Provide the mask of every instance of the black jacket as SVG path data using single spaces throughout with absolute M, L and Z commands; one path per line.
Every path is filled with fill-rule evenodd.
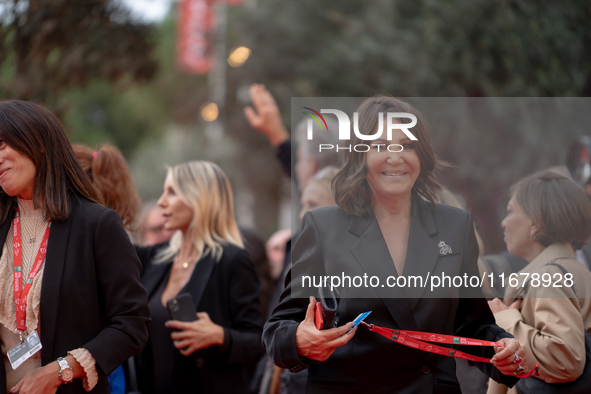
M 68 221 L 52 223 L 49 237 L 42 285 L 40 309 L 40 330 L 42 365 L 46 365 L 61 356 L 65 358 L 67 351 L 85 347 L 95 358 L 99 381 L 92 393 L 110 393 L 107 375 L 127 359 L 140 351 L 147 341 L 146 325 L 149 321 L 149 311 L 146 293 L 140 282 L 140 262 L 117 212 L 75 196 L 70 199 L 73 207 Z M 71 383 L 58 387 L 57 394 L 76 393 L 86 393 L 79 378 Z M 12 222 L 12 214 L 0 227 L 0 243 L 4 243 Z M 4 363 L 0 363 L 0 377 L 5 378 Z M 5 381 L 0 382 L 0 393 L 5 394 Z
M 263 320 L 258 299 L 260 284 L 251 261 L 246 251 L 228 243 L 223 249 L 223 254 L 217 263 L 209 253 L 199 260 L 188 283 L 179 293 L 191 293 L 198 312 L 207 312 L 213 322 L 224 327 L 224 344 L 219 347 L 211 347 L 197 351 L 188 357 L 183 356 L 177 353 L 174 361 L 172 381 L 174 393 L 247 392 L 248 379 L 244 376 L 243 365 L 256 363 L 264 353 L 261 342 Z M 155 255 L 166 243 L 154 247 L 138 248 L 138 254 L 143 265 L 142 280 L 150 298 L 155 294 L 160 284 L 168 279 L 173 261 L 156 264 L 151 263 Z M 138 374 L 141 391 L 146 394 L 151 392 L 150 376 L 153 365 L 150 341 L 138 358 Z
M 288 285 L 277 308 L 265 326 L 263 340 L 266 349 L 277 365 L 295 371 L 306 367 L 305 362 L 299 358 L 295 344 L 295 334 L 298 325 L 304 318 L 309 301 L 305 298 L 291 298 L 291 292 L 301 285 L 301 275 L 320 275 L 379 276 L 382 285 L 388 276 L 398 276 L 377 221 L 371 210 L 363 217 L 346 216 L 336 206 L 313 210 L 305 215 L 301 232 L 292 249 L 293 266 Z M 396 393 L 461 393 L 455 373 L 455 359 L 420 351 L 395 343 L 361 326 L 352 340 L 336 350 L 322 365 L 310 365 L 307 393 L 356 393 L 373 392 Z M 484 298 L 468 298 L 482 293 L 479 288 L 473 293 L 457 289 L 446 291 L 437 298 L 427 298 L 426 290 L 381 286 L 364 290 L 364 298 L 357 298 L 359 288 L 339 289 L 342 296 L 337 313 L 339 325 L 352 321 L 360 312 L 373 311 L 366 321 L 384 327 L 438 333 L 493 340 L 511 336 L 494 324 L 494 318 Z M 470 216 L 467 212 L 440 204 L 435 211 L 423 199 L 415 199 L 403 276 L 420 275 L 455 275 L 463 272 L 478 276 L 477 265 L 478 249 Z M 516 378 L 502 375 L 490 364 L 476 363 L 488 375 L 509 385 L 515 384 Z M 462 347 L 461 351 L 492 358 L 493 348 L 470 348 Z M 440 241 L 451 248 L 451 253 L 440 254 Z

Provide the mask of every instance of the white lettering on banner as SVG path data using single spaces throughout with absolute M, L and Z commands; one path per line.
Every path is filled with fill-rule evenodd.
M 352 152 L 352 147 L 354 152 L 364 153 L 369 151 L 372 147 L 376 148 L 378 152 L 388 150 L 389 152 L 396 153 L 403 151 L 403 146 L 399 144 L 392 144 L 388 145 L 382 144 L 372 144 L 371 146 L 366 144 L 359 144 L 346 146 L 342 146 L 330 144 L 319 144 L 319 152 L 330 150 L 335 150 L 338 152 L 344 150 Z

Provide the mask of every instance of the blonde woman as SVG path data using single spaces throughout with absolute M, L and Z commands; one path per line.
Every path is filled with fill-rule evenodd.
M 163 191 L 158 203 L 164 212 L 166 229 L 177 231 L 170 242 L 137 250 L 143 265 L 142 281 L 148 293 L 152 320 L 148 327 L 150 337 L 148 345 L 137 359 L 140 388 L 142 393 L 219 392 L 247 392 L 247 382 L 243 367 L 255 363 L 262 356 L 261 337 L 263 320 L 258 300 L 260 285 L 253 266 L 243 246 L 234 215 L 231 187 L 223 171 L 212 162 L 194 161 L 169 168 Z M 197 320 L 189 323 L 170 321 L 166 303 L 180 293 L 190 293 L 197 310 Z

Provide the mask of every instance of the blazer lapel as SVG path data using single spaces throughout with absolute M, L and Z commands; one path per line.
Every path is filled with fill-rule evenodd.
M 371 209 L 368 209 L 368 213 L 363 217 L 351 216 L 349 231 L 360 237 L 352 246 L 351 250 L 361 266 L 368 276 L 377 275 L 382 281 L 388 276 L 392 276 L 396 277 L 397 273 L 378 223 Z M 418 330 L 418 327 L 412 315 L 412 312 L 406 299 L 406 295 L 403 289 L 399 287 L 381 287 L 379 286 L 374 289 L 396 323 L 399 329 Z
M 44 271 L 43 276 L 40 305 L 41 339 L 43 343 L 42 354 L 42 359 L 44 363 L 48 362 L 52 359 L 53 349 L 53 342 L 51 339 L 55 337 L 55 331 L 58 324 L 57 319 L 57 312 L 59 305 L 59 298 L 61 282 L 66 257 L 66 253 L 72 220 L 76 213 L 75 211 L 77 202 L 74 202 L 71 215 L 66 222 L 52 222 L 49 237 Z
M 432 272 L 439 256 L 439 246 L 430 238 L 438 232 L 434 222 L 429 204 L 421 198 L 415 198 L 414 203 L 405 266 L 403 275 L 407 278 L 411 276 L 419 276 L 426 280 L 427 273 Z M 368 208 L 368 214 L 361 218 L 352 216 L 349 231 L 360 237 L 351 249 L 360 264 L 368 275 L 373 272 L 378 272 L 381 278 L 385 278 L 384 274 L 398 277 L 383 236 L 372 210 Z M 400 326 L 409 329 L 417 329 L 417 325 L 412 316 L 412 311 L 416 306 L 427 287 L 405 288 L 395 287 L 391 288 L 383 287 L 374 288 L 385 303 L 393 318 L 398 322 Z M 400 302 L 402 298 L 407 302 Z
M 196 308 L 199 308 L 199 305 L 204 293 L 216 263 L 212 255 L 210 254 L 202 258 L 197 264 L 189 281 L 183 290 L 190 288 L 194 303 Z
M 208 255 L 201 259 L 195 267 L 189 281 L 179 293 L 190 292 L 197 309 L 198 307 L 214 267 L 216 263 L 211 255 Z M 157 264 L 151 264 L 146 272 L 144 276 L 143 284 L 148 294 L 150 300 L 163 281 L 168 281 L 172 264 L 172 260 Z
M 436 243 L 430 238 L 437 233 L 437 229 L 434 223 L 430 208 L 427 202 L 419 198 L 414 200 L 413 215 L 411 225 L 403 274 L 407 279 L 411 276 L 419 276 L 426 280 L 428 273 L 432 272 L 437 262 L 439 255 L 439 248 Z M 418 286 L 407 289 L 408 300 L 411 311 L 415 308 L 426 289 L 426 286 L 422 287 Z
M 12 225 L 12 219 L 13 215 L 12 214 L 8 216 L 8 217 L 5 221 L 5 222 L 0 225 L 0 238 L 1 242 L 0 247 L 0 255 L 1 257 L 2 249 L 2 245 L 4 245 L 7 236 L 10 229 Z

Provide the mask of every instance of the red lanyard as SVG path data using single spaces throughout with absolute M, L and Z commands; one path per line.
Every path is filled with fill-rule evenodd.
M 17 329 L 20 331 L 25 331 L 26 311 L 26 299 L 32 285 L 33 280 L 39 271 L 47 253 L 47 245 L 51 224 L 51 220 L 47 225 L 41 244 L 30 273 L 23 289 L 22 286 L 22 263 L 21 240 L 20 211 L 17 207 L 17 211 L 13 220 L 13 256 L 14 278 L 14 295 L 15 309 L 17 321 Z
M 405 331 L 389 329 L 362 322 L 362 324 L 366 325 L 370 331 L 375 332 L 397 343 L 417 349 L 446 356 L 458 358 L 476 362 L 491 362 L 489 358 L 475 356 L 453 349 L 423 342 L 423 341 L 448 344 L 454 344 L 474 346 L 497 346 L 504 347 L 503 344 L 496 342 L 439 334 L 411 331 Z M 515 375 L 519 378 L 524 378 L 539 375 L 539 367 L 537 362 L 535 366 L 530 372 Z

